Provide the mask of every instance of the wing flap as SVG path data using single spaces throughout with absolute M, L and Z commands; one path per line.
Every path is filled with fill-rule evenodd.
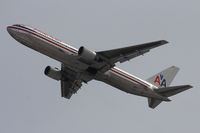
M 120 57 L 122 58 L 120 59 L 121 58 L 117 59 L 121 62 L 119 63 L 122 63 L 136 57 L 144 54 L 150 51 L 151 50 L 140 50 L 142 51 L 138 51 L 132 54 Z

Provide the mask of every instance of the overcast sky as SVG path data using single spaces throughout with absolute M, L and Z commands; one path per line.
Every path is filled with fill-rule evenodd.
M 143 132 L 166 133 L 170 132 L 178 133 L 199 132 L 200 128 L 200 105 L 199 100 L 200 94 L 199 81 L 200 33 L 200 2 L 197 0 L 93 0 L 59 0 L 52 2 L 45 0 L 0 0 L 0 38 L 1 42 L 0 53 L 0 75 L 0 132 L 3 133 L 51 133 L 60 132 L 75 133 L 79 132 L 86 133 L 123 133 Z M 192 84 L 194 88 L 172 97 L 172 102 L 160 104 L 155 110 L 148 108 L 147 99 L 143 97 L 127 94 L 101 82 L 93 81 L 88 84 L 83 85 L 82 89 L 69 100 L 60 97 L 60 83 L 49 78 L 42 73 L 47 65 L 60 67 L 60 63 L 50 58 L 24 46 L 15 41 L 6 31 L 6 26 L 18 23 L 29 25 L 37 28 L 77 48 L 84 46 L 92 50 L 99 51 L 164 39 L 169 40 L 169 44 L 153 50 L 149 53 L 122 64 L 117 64 L 118 67 L 127 71 L 141 78 L 146 79 L 166 68 L 170 66 L 175 65 L 181 68 L 172 85 Z

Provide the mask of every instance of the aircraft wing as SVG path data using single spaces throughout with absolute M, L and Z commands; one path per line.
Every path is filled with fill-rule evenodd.
M 158 41 L 142 44 L 137 45 L 121 48 L 105 51 L 96 52 L 98 53 L 96 54 L 102 57 L 107 59 L 107 61 L 111 64 L 115 64 L 113 63 L 119 62 L 121 63 L 136 57 L 144 54 L 145 53 L 149 52 L 152 49 L 165 44 L 168 43 L 166 40 L 160 40 Z
M 82 82 L 82 80 L 78 78 L 77 73 L 72 71 L 67 67 L 63 64 L 62 65 L 61 70 L 66 76 L 66 78 L 61 80 L 61 96 L 65 98 L 70 99 L 73 94 L 77 93 L 77 91 L 81 88 L 83 80 Z

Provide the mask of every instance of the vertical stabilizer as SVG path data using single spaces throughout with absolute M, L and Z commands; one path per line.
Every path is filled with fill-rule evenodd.
M 179 68 L 175 66 L 171 66 L 173 67 L 170 67 L 159 73 L 153 76 L 148 79 L 147 80 L 147 81 L 160 88 L 163 87 L 168 87 L 171 83 L 179 70 Z

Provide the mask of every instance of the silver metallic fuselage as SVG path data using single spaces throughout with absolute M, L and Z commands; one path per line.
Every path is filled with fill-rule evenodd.
M 70 68 L 68 69 L 70 69 L 76 72 L 84 72 L 87 68 L 88 66 L 79 60 L 78 54 L 78 50 L 75 48 L 64 43 L 59 40 L 44 33 L 36 29 L 26 26 L 18 26 L 14 25 L 12 26 L 8 26 L 7 29 L 10 35 L 14 38 L 19 42 L 28 47 L 33 49 L 54 59 L 64 64 Z M 97 80 L 102 81 L 117 88 L 126 92 L 129 93 L 141 96 L 150 97 L 168 101 L 161 96 L 154 93 L 153 89 L 157 88 L 157 87 L 139 78 L 119 69 L 119 68 L 114 67 L 104 73 L 97 73 L 95 77 L 93 77 Z

